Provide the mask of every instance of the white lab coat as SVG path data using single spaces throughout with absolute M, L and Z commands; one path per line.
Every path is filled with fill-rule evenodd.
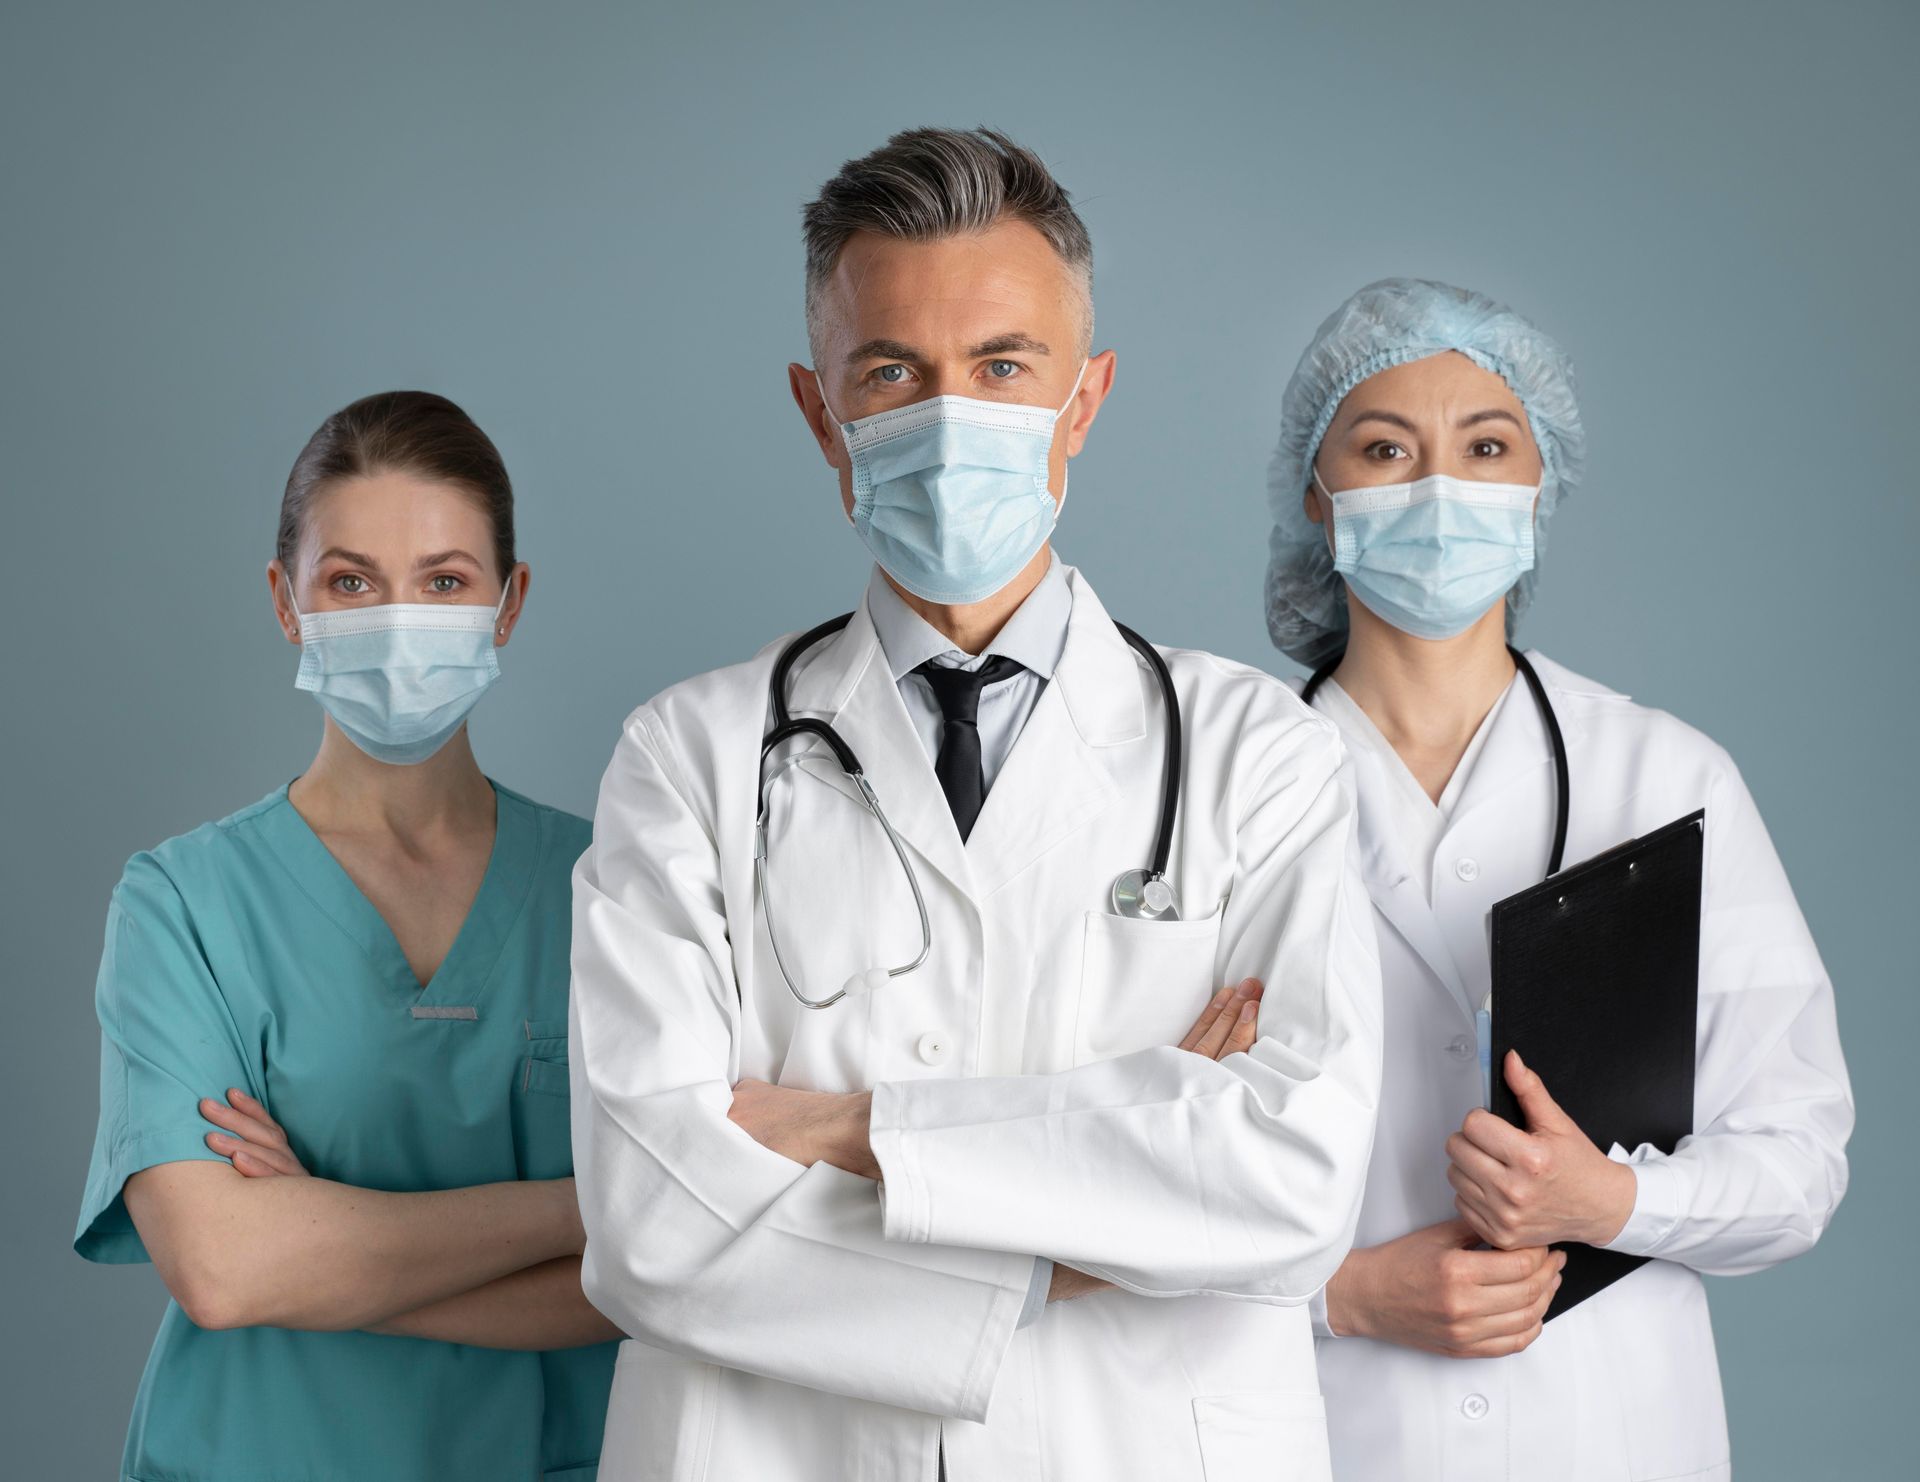
M 575 1148 L 587 1295 L 624 1330 L 600 1470 L 605 1481 L 932 1479 L 942 1443 L 952 1482 L 1326 1479 L 1328 1462 L 1306 1301 L 1345 1255 L 1371 1139 L 1380 1062 L 1378 960 L 1357 861 L 1351 786 L 1337 732 L 1267 675 L 1196 652 L 1167 653 L 1185 714 L 1185 780 L 1171 871 L 1186 921 L 1125 921 L 1106 909 L 1112 878 L 1149 857 L 1162 769 L 1163 711 L 1151 674 L 1124 643 L 1085 581 L 1069 569 L 1075 601 L 1063 655 L 963 846 L 863 607 L 843 634 L 815 647 L 790 680 L 792 713 L 830 717 L 854 750 L 914 859 L 932 921 L 933 955 L 915 974 L 821 1012 L 799 1009 L 773 962 L 753 877 L 756 764 L 775 652 L 673 687 L 632 714 L 602 784 L 592 847 L 576 867 L 571 1036 Z M 852 970 L 910 960 L 920 940 L 909 890 L 883 834 L 820 746 L 770 766 L 772 892 L 787 963 L 811 997 L 839 988 Z M 871 1126 L 885 1187 L 822 1163 L 803 1170 L 728 1122 L 731 1082 L 743 1076 L 834 1092 L 875 1087 Z M 1269 982 L 1254 1050 L 1219 1063 L 1172 1048 L 1216 987 L 1249 974 Z M 1125 1289 L 1055 1304 L 1015 1331 L 1037 1255 L 1107 1276 Z
M 1731 1467 L 1721 1387 L 1701 1274 L 1752 1273 L 1810 1249 L 1844 1193 L 1853 1108 L 1828 979 L 1752 799 L 1726 752 L 1668 714 L 1644 707 L 1533 654 L 1569 751 L 1572 797 L 1565 861 L 1573 864 L 1703 806 L 1706 816 L 1694 1134 L 1672 1155 L 1633 1149 L 1639 1191 L 1633 1215 L 1611 1248 L 1658 1257 L 1549 1324 L 1534 1345 L 1512 1357 L 1463 1361 L 1355 1337 L 1328 1336 L 1323 1296 L 1313 1304 L 1336 1474 L 1344 1482 L 1607 1482 L 1727 1478 Z M 1451 813 L 1431 866 L 1431 900 L 1380 821 L 1390 817 L 1387 776 L 1374 749 L 1356 744 L 1363 861 L 1378 920 L 1386 1000 L 1386 1072 L 1380 1123 L 1355 1245 L 1370 1246 L 1456 1215 L 1443 1142 L 1481 1098 L 1472 1016 L 1490 987 L 1486 918 L 1492 903 L 1544 877 L 1555 805 L 1549 738 L 1525 687 L 1508 696 Z

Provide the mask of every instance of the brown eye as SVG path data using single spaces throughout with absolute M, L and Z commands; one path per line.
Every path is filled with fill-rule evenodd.
M 1473 456 L 1479 458 L 1491 458 L 1501 456 L 1506 450 L 1505 445 L 1498 440 L 1490 439 L 1482 439 L 1472 444 L 1470 451 Z
M 1396 461 L 1404 459 L 1410 456 L 1399 445 L 1388 442 L 1377 442 L 1367 447 L 1366 456 L 1377 461 Z

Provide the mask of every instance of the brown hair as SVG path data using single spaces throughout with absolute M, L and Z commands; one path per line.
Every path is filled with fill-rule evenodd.
M 364 397 L 328 417 L 309 440 L 292 467 L 282 498 L 276 544 L 277 558 L 290 570 L 313 498 L 335 481 L 390 471 L 407 472 L 429 480 L 451 484 L 470 495 L 492 522 L 498 569 L 503 578 L 516 563 L 511 482 L 496 446 L 462 409 L 447 398 L 425 391 L 391 391 Z

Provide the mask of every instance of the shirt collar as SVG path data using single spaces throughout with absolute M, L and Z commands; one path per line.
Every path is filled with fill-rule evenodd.
M 1072 593 L 1057 555 L 1051 557 L 1047 572 L 978 658 L 1000 655 L 1011 658 L 1042 679 L 1050 681 L 1064 651 L 1073 604 Z M 976 662 L 905 603 L 876 564 L 869 583 L 866 602 L 878 638 L 896 683 L 928 660 L 950 656 L 970 664 Z

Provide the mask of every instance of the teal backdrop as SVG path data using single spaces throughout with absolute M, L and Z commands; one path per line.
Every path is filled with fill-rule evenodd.
M 588 812 L 622 715 L 657 688 L 852 604 L 866 565 L 787 393 L 785 364 L 804 357 L 798 207 L 841 162 L 914 123 L 996 124 L 1039 149 L 1073 191 L 1097 244 L 1098 345 L 1118 350 L 1118 385 L 1073 476 L 1058 543 L 1121 617 L 1156 637 L 1292 672 L 1264 638 L 1265 475 L 1283 382 L 1312 328 L 1353 287 L 1389 273 L 1456 279 L 1510 301 L 1562 338 L 1579 364 L 1592 449 L 1589 483 L 1558 514 L 1526 643 L 1701 727 L 1732 750 L 1759 800 L 1832 973 L 1859 1104 L 1852 1190 L 1821 1247 L 1781 1270 L 1710 1284 L 1739 1472 L 1746 1482 L 1914 1477 L 1915 1177 L 1920 981 L 1915 965 L 1916 376 L 1920 14 L 1907 0 L 1716 4 L 906 4 L 13 3 L 0 16 L 0 457 L 8 572 L 1 584 L 4 1003 L 4 1474 L 109 1477 L 164 1293 L 149 1268 L 89 1268 L 68 1247 L 94 1123 L 98 1050 L 91 998 L 107 894 L 129 853 L 249 802 L 300 772 L 320 727 L 266 603 L 276 501 L 295 452 L 326 413 L 370 390 L 429 387 L 461 401 L 501 444 L 518 489 L 531 609 L 473 726 L 483 766 L 536 798 Z

